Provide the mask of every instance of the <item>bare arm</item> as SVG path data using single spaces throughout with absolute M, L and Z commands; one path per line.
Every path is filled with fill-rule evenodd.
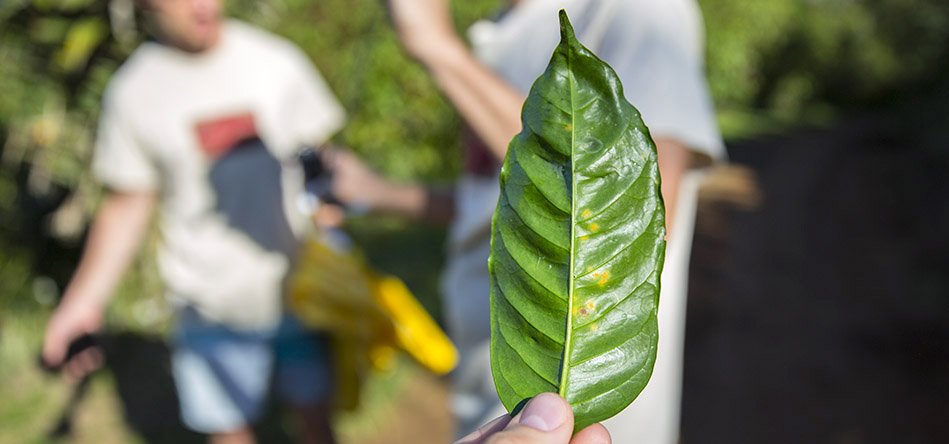
M 373 206 L 374 210 L 381 213 L 392 214 L 420 221 L 442 225 L 450 222 L 454 214 L 454 198 L 451 190 L 412 184 L 391 184 L 380 194 L 377 204 Z
M 423 64 L 427 67 L 442 90 L 465 120 L 486 144 L 497 159 L 503 160 L 510 140 L 521 130 L 520 111 L 524 100 L 523 96 L 485 67 L 459 42 L 449 44 L 435 50 L 434 55 L 423 60 Z
M 525 97 L 478 61 L 462 41 L 453 27 L 446 0 L 389 0 L 392 17 L 406 51 L 427 68 L 444 94 L 499 160 L 503 160 L 509 141 L 521 130 L 520 111 Z
M 333 192 L 337 198 L 350 205 L 367 207 L 373 213 L 388 214 L 436 224 L 448 224 L 454 215 L 454 198 L 451 190 L 414 184 L 401 184 L 388 181 L 369 168 L 353 153 L 343 150 L 336 150 L 326 153 L 325 158 L 333 171 Z
M 441 89 L 468 123 L 488 146 L 498 159 L 503 160 L 510 140 L 520 129 L 520 111 L 524 97 L 477 60 L 461 41 L 453 27 L 446 0 L 389 0 L 393 19 L 406 50 L 429 70 Z M 692 153 L 685 145 L 674 139 L 660 136 L 656 140 L 663 193 L 667 214 L 667 230 L 670 231 L 675 215 L 679 185 L 692 160 Z M 439 199 L 429 190 L 419 186 L 393 186 L 385 190 L 389 195 L 380 202 L 381 208 L 400 214 L 417 217 L 428 212 L 422 209 Z
M 675 139 L 657 136 L 655 142 L 657 147 L 659 168 L 662 181 L 661 190 L 665 204 L 667 236 L 671 233 L 676 211 L 678 200 L 679 187 L 684 175 L 691 165 L 692 159 L 692 152 L 683 144 Z
M 106 197 L 97 214 L 77 270 L 66 289 L 61 303 L 54 313 L 47 326 L 43 352 L 44 359 L 51 364 L 58 364 L 64 359 L 69 343 L 84 334 L 95 332 L 101 327 L 103 311 L 120 279 L 137 252 L 149 222 L 157 197 L 151 193 L 113 193 Z
M 521 128 L 519 112 L 525 97 L 479 62 L 460 39 L 453 26 L 446 0 L 388 0 L 393 21 L 406 51 L 428 69 L 438 86 L 466 121 L 486 144 L 496 158 L 503 161 L 510 140 Z M 386 180 L 371 170 L 350 153 L 341 152 L 328 161 L 334 170 L 333 191 L 339 199 L 349 204 L 362 205 L 377 213 L 392 214 L 416 220 L 442 224 L 450 222 L 454 215 L 454 196 L 451 190 L 412 184 L 398 184 Z

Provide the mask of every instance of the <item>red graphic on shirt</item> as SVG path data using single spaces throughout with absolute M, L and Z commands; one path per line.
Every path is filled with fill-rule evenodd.
M 196 124 L 195 128 L 199 141 L 199 145 L 208 158 L 216 159 L 229 151 L 240 142 L 252 138 L 258 137 L 254 116 L 248 112 L 233 115 L 200 122 Z

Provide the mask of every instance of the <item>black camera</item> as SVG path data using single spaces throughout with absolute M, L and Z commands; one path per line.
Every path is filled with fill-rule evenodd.
M 343 205 L 332 193 L 332 171 L 325 163 L 320 153 L 316 150 L 310 147 L 306 147 L 297 153 L 297 158 L 303 170 L 305 191 L 310 196 L 317 199 L 322 202 L 337 205 Z

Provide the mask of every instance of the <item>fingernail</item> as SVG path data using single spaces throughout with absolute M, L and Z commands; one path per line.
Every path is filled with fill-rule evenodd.
M 560 426 L 565 422 L 567 416 L 562 403 L 557 399 L 552 396 L 544 395 L 539 395 L 529 402 L 521 413 L 521 417 L 520 424 L 525 425 L 538 430 L 548 432 L 554 430 Z

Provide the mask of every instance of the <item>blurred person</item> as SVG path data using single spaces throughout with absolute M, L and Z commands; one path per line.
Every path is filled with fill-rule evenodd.
M 600 424 L 595 424 L 587 427 L 573 435 L 574 418 L 572 410 L 566 400 L 554 393 L 542 393 L 529 400 L 521 411 L 514 415 L 504 414 L 456 442 L 456 444 L 497 444 L 510 443 L 533 444 L 611 444 L 610 433 Z
M 43 352 L 46 363 L 62 364 L 70 343 L 103 327 L 103 313 L 120 279 L 137 252 L 156 205 L 161 207 L 159 267 L 177 318 L 172 337 L 172 367 L 185 425 L 219 443 L 254 443 L 253 424 L 262 414 L 271 388 L 286 403 L 297 422 L 300 443 L 334 443 L 329 421 L 331 381 L 327 344 L 283 310 L 282 297 L 284 282 L 310 217 L 292 207 L 303 186 L 303 174 L 295 156 L 302 146 L 323 143 L 344 124 L 344 111 L 303 52 L 289 42 L 240 22 L 222 19 L 220 0 L 148 0 L 138 2 L 152 37 L 139 46 L 112 78 L 104 95 L 93 165 L 94 174 L 109 191 L 96 215 L 81 262 L 47 328 Z M 102 357 L 90 350 L 63 364 L 67 374 L 77 378 L 95 369 Z
M 453 27 L 446 0 L 389 0 L 391 15 L 405 50 L 425 67 L 466 122 L 464 173 L 454 190 L 438 190 L 420 185 L 391 183 L 377 176 L 350 153 L 339 153 L 335 159 L 335 193 L 342 201 L 357 202 L 375 211 L 394 213 L 417 219 L 451 222 L 449 258 L 443 284 L 447 325 L 461 352 L 462 360 L 455 382 L 455 411 L 464 430 L 500 408 L 489 368 L 489 278 L 487 263 L 490 247 L 490 221 L 499 195 L 498 174 L 510 139 L 520 131 L 520 108 L 533 82 L 545 69 L 559 38 L 558 9 L 567 9 L 579 40 L 612 66 L 622 80 L 628 99 L 639 109 L 657 145 L 669 234 L 658 316 L 660 329 L 658 356 L 651 381 L 633 405 L 605 425 L 619 442 L 670 444 L 678 439 L 687 272 L 698 187 L 702 168 L 725 156 L 704 75 L 704 33 L 700 11 L 694 0 L 512 0 L 496 20 L 478 22 L 468 30 L 472 48 L 466 46 Z

